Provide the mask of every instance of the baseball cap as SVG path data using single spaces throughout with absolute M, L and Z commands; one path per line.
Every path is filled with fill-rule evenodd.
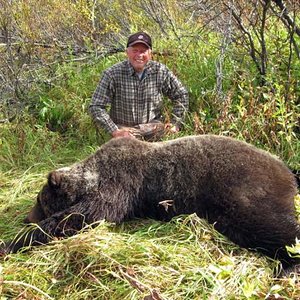
M 151 49 L 152 47 L 152 43 L 151 38 L 147 33 L 143 32 L 138 32 L 129 36 L 127 44 L 127 47 L 129 47 L 139 43 L 141 43 L 145 45 L 149 48 Z

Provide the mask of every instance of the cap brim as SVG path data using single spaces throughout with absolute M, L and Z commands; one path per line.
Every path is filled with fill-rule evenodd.
M 151 46 L 147 43 L 143 41 L 138 40 L 136 41 L 135 41 L 129 44 L 128 47 L 130 47 L 137 44 L 143 44 L 149 48 L 151 48 Z

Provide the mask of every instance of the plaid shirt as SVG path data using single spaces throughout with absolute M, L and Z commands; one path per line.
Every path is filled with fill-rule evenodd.
M 173 117 L 172 122 L 179 124 L 181 121 L 188 107 L 188 93 L 181 83 L 167 67 L 159 62 L 149 61 L 146 66 L 141 80 L 139 78 L 134 69 L 128 61 L 124 61 L 115 65 L 104 71 L 103 75 L 93 95 L 92 101 L 89 108 L 92 116 L 96 123 L 111 133 L 118 128 L 116 124 L 130 126 L 148 123 L 152 121 L 161 119 L 163 100 L 163 96 L 167 96 L 173 103 Z M 110 105 L 109 114 L 107 111 L 108 105 Z

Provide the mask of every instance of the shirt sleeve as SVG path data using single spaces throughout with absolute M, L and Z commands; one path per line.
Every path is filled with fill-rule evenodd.
M 108 112 L 107 113 L 107 108 L 114 96 L 115 89 L 114 85 L 114 81 L 112 77 L 109 73 L 105 71 L 97 86 L 92 98 L 92 101 L 89 107 L 89 111 L 92 117 L 96 124 L 103 128 L 110 133 L 118 129 L 117 125 L 112 121 Z
M 163 90 L 163 94 L 169 98 L 173 103 L 173 115 L 171 121 L 174 124 L 178 126 L 182 125 L 183 119 L 188 109 L 189 102 L 188 93 L 186 89 L 178 79 L 173 73 L 173 72 L 167 69 L 167 75 L 164 81 Z

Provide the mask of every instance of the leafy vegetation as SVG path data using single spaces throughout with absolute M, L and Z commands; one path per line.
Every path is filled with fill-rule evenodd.
M 1 37 L 0 52 L 0 93 L 0 178 L 0 236 L 3 241 L 13 238 L 23 226 L 23 220 L 33 203 L 50 170 L 81 160 L 91 153 L 108 138 L 102 131 L 96 131 L 87 109 L 102 71 L 125 57 L 121 50 L 130 31 L 145 29 L 154 37 L 154 59 L 164 63 L 177 74 L 190 92 L 190 109 L 183 131 L 167 139 L 184 135 L 212 133 L 226 135 L 247 141 L 280 157 L 292 168 L 300 170 L 300 144 L 299 133 L 300 100 L 299 84 L 300 62 L 294 42 L 299 43 L 298 35 L 276 15 L 275 1 L 253 1 L 241 2 L 232 8 L 231 13 L 238 10 L 246 28 L 253 39 L 253 49 L 260 59 L 257 63 L 250 54 L 249 36 L 234 27 L 224 1 L 218 1 L 219 6 L 213 6 L 214 1 L 206 1 L 207 6 L 199 6 L 199 1 L 57 1 L 17 1 L 8 7 L 8 1 L 0 1 L 1 33 L 6 39 Z M 117 227 L 104 222 L 69 239 L 56 241 L 48 246 L 36 248 L 28 252 L 9 255 L 0 261 L 0 294 L 3 299 L 293 299 L 300 298 L 299 275 L 278 279 L 274 278 L 274 270 L 281 268 L 276 262 L 238 247 L 219 234 L 203 220 L 193 215 L 177 217 L 168 224 L 151 220 L 135 220 Z M 289 9 L 297 15 L 297 2 L 290 1 Z M 296 196 L 296 210 L 300 213 L 300 197 Z M 299 241 L 291 251 L 299 255 Z M 166 118 L 171 117 L 168 104 L 165 111 Z M 267 21 L 261 24 L 262 17 L 267 12 Z

